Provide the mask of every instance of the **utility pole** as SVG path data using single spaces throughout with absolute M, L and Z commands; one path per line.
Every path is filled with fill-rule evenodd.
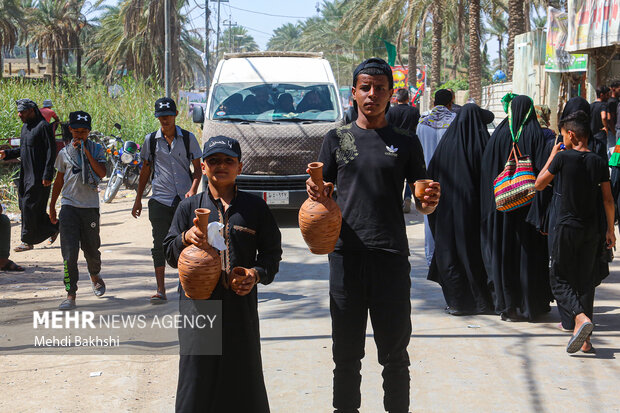
M 229 51 L 232 52 L 233 52 L 232 45 L 232 27 L 236 27 L 237 25 L 237 23 L 232 23 L 231 17 L 229 14 L 229 19 L 223 22 L 225 26 L 228 26 L 229 34 Z
M 205 82 L 206 86 L 206 95 L 208 98 L 208 93 L 210 85 L 210 67 L 209 44 L 209 30 L 210 10 L 208 0 L 205 0 L 205 43 L 204 48 L 206 68 Z
M 216 45 L 216 62 L 219 62 L 219 54 L 220 34 L 220 14 L 221 7 L 220 9 L 221 1 L 217 0 L 218 6 L 218 18 L 217 22 L 218 28 L 217 26 Z
M 165 36 L 165 53 L 164 72 L 165 94 L 166 97 L 171 97 L 170 84 L 170 47 L 171 49 L 170 40 L 170 19 L 169 0 L 164 0 L 164 14 Z

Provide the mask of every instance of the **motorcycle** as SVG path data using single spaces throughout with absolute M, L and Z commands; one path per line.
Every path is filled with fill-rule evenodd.
M 110 161 L 111 173 L 102 199 L 106 203 L 111 203 L 123 183 L 126 189 L 133 190 L 137 190 L 139 181 L 140 170 L 142 166 L 142 160 L 140 156 L 140 146 L 136 143 L 132 141 L 125 141 L 119 136 L 111 135 L 106 148 L 106 153 Z M 143 192 L 143 197 L 148 195 L 151 190 L 150 178 Z M 117 123 L 113 126 L 120 131 L 122 126 Z

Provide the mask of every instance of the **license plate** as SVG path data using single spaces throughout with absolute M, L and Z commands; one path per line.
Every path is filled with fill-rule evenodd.
M 289 191 L 270 191 L 268 192 L 263 192 L 263 198 L 268 205 L 289 205 Z
M 11 146 L 20 146 L 20 138 L 11 138 L 9 142 Z

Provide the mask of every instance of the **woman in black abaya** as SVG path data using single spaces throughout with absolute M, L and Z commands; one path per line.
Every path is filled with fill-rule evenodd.
M 480 175 L 482 154 L 490 138 L 486 125 L 493 121 L 494 115 L 490 112 L 482 109 L 475 104 L 470 103 L 463 106 L 440 142 L 429 164 L 428 173 L 429 177 L 442 184 L 442 200 L 433 214 L 429 215 L 429 223 L 436 246 L 427 278 L 440 284 L 447 304 L 446 312 L 453 315 L 474 314 L 484 313 L 493 309 L 480 247 Z
M 506 118 L 494 132 L 486 147 L 482 158 L 481 181 L 481 243 L 483 260 L 496 313 L 500 314 L 503 320 L 533 319 L 550 310 L 549 304 L 552 299 L 548 273 L 548 256 L 546 240 L 536 227 L 526 221 L 531 205 L 524 206 L 509 212 L 497 211 L 493 189 L 493 181 L 504 168 L 512 147 L 512 136 L 508 117 Z M 519 128 L 524 125 L 518 143 L 520 151 L 523 155 L 529 155 L 536 175 L 544 165 L 547 159 L 544 155 L 545 141 L 542 131 L 537 121 L 531 98 L 527 96 L 517 96 L 511 103 L 514 137 L 518 135 Z

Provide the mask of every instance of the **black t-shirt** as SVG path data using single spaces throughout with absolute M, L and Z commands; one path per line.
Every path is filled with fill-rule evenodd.
M 426 178 L 426 171 L 422 147 L 417 137 L 407 131 L 389 126 L 379 129 L 362 129 L 354 122 L 329 132 L 325 137 L 318 160 L 324 163 L 323 173 L 325 181 L 335 183 L 337 187 L 337 202 L 342 211 L 343 219 L 340 238 L 336 246 L 336 250 L 357 251 L 371 249 L 377 249 L 405 255 L 409 254 L 408 242 L 402 208 L 402 192 L 405 179 L 411 182 Z
M 617 117 L 618 103 L 618 98 L 614 97 L 611 97 L 607 102 L 607 109 L 612 119 L 612 124 L 617 127 L 617 121 L 618 121 Z
M 594 135 L 601 131 L 604 126 L 601 115 L 601 112 L 607 112 L 607 102 L 596 101 L 590 104 L 591 114 L 591 126 L 592 134 Z
M 595 153 L 572 150 L 567 150 L 558 153 L 551 163 L 548 170 L 551 174 L 555 175 L 560 189 L 560 206 L 557 218 L 557 224 L 570 224 L 584 227 L 597 225 L 600 190 L 600 183 L 609 181 L 609 170 L 603 159 Z
M 388 123 L 398 128 L 405 129 L 415 133 L 420 117 L 419 109 L 408 104 L 400 104 L 390 107 L 386 115 Z

